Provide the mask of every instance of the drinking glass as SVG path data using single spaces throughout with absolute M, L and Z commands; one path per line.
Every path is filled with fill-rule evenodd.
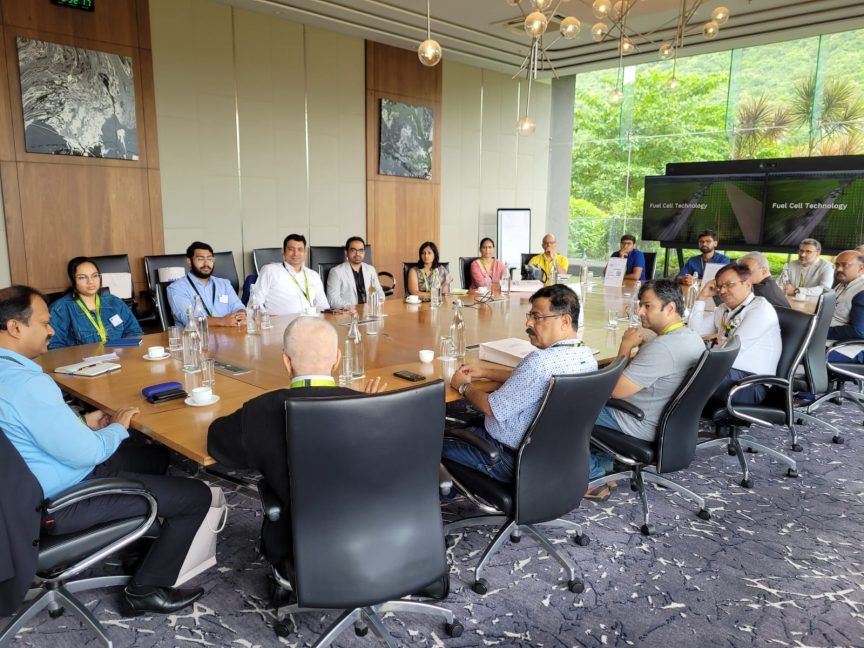
M 616 309 L 609 309 L 607 315 L 607 328 L 612 329 L 618 329 L 618 317 Z
M 452 358 L 455 358 L 455 349 L 452 338 L 451 336 L 441 336 L 440 338 L 439 351 L 440 349 L 439 358 L 445 360 Z
M 442 374 L 441 376 L 445 383 L 449 385 L 457 366 L 457 361 L 455 357 L 442 358 L 441 365 L 442 363 Z
M 170 326 L 168 329 L 168 333 L 169 351 L 179 351 L 182 347 L 182 332 L 180 326 Z
M 353 371 L 352 354 L 345 353 L 347 354 L 343 354 L 341 372 L 339 379 L 339 383 L 342 385 L 350 386 L 353 379 Z
M 209 387 L 215 392 L 215 359 L 204 359 L 202 362 L 202 386 Z

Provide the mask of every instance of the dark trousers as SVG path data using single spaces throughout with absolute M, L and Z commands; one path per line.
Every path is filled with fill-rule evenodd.
M 732 368 L 717 388 L 712 397 L 725 403 L 728 394 L 731 388 L 738 382 L 755 374 Z M 767 393 L 765 387 L 761 385 L 755 385 L 744 388 L 736 393 L 733 399 L 733 404 L 752 405 L 761 403 L 765 398 Z
M 139 481 L 153 494 L 158 504 L 158 515 L 162 520 L 159 536 L 152 544 L 132 580 L 133 585 L 148 586 L 171 586 L 176 580 L 193 539 L 209 509 L 211 501 L 211 491 L 202 481 L 192 478 L 165 476 L 169 461 L 167 449 L 161 446 L 130 443 L 126 440 L 109 459 L 95 467 L 87 478 L 119 477 Z M 54 523 L 45 532 L 56 534 L 73 533 L 105 522 L 146 514 L 147 503 L 140 497 L 125 495 L 113 495 L 86 500 L 57 512 L 53 517 Z

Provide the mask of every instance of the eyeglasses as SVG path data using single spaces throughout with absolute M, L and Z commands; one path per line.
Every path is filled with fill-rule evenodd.
M 728 281 L 717 285 L 717 291 L 721 290 L 725 288 L 729 290 L 736 285 L 744 283 L 742 281 Z
M 856 261 L 850 261 L 845 263 L 841 262 L 835 262 L 834 266 L 837 270 L 838 269 L 849 267 L 857 265 L 862 265 L 860 262 Z
M 98 280 L 99 280 L 102 274 L 98 272 L 88 276 L 84 274 L 75 275 L 75 280 L 77 281 Z
M 194 262 L 201 263 L 206 262 L 213 263 L 214 261 L 214 257 L 212 256 L 198 256 L 194 257 Z
M 365 248 L 349 248 L 349 253 L 353 254 L 357 254 L 365 252 Z
M 537 313 L 533 311 L 526 312 L 526 322 L 532 320 L 536 321 L 548 318 L 562 317 L 563 313 L 553 314 L 545 314 Z

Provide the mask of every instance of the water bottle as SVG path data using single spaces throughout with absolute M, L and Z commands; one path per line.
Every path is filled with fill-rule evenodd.
M 368 291 L 368 299 L 367 297 L 368 310 L 366 314 L 366 319 L 378 319 L 380 316 L 380 305 L 378 292 L 374 287 L 370 287 Z
M 253 285 L 251 295 L 246 309 L 247 335 L 256 335 L 260 333 L 261 317 L 261 311 L 254 285 Z
M 557 258 L 553 256 L 551 268 L 549 273 L 547 285 L 554 285 L 558 283 Z
M 460 299 L 453 301 L 454 311 L 453 321 L 450 328 L 450 335 L 455 352 L 456 357 L 460 359 L 464 358 L 466 351 L 465 328 L 465 324 L 462 312 L 463 305 Z
M 503 282 L 501 288 L 503 292 L 507 295 L 509 295 L 511 291 L 512 275 L 509 267 L 505 262 L 504 269 Z
M 436 267 L 433 272 L 430 296 L 430 303 L 431 307 L 436 308 L 441 305 L 442 297 L 442 291 L 440 273 Z
M 586 254 L 583 251 L 583 255 L 580 266 L 581 266 L 580 276 L 581 280 L 581 283 L 588 283 L 588 262 Z
M 209 338 L 208 317 L 201 298 L 198 294 L 195 298 L 194 314 L 201 341 L 201 349 L 206 354 L 209 350 Z
M 258 307 L 259 309 L 259 314 L 260 330 L 267 330 L 272 328 L 272 324 L 270 320 L 270 315 L 266 308 L 264 303 L 259 303 Z
M 362 337 L 359 327 L 359 318 L 356 311 L 352 317 L 346 340 L 346 356 L 348 351 L 348 341 L 350 341 L 352 354 L 351 369 L 352 378 L 356 379 L 364 377 L 364 353 Z
M 200 371 L 201 367 L 201 337 L 198 331 L 197 324 L 192 305 L 188 305 L 186 312 L 186 317 L 187 323 L 183 333 L 183 371 L 187 373 L 192 373 Z
M 789 286 L 789 275 L 786 264 L 784 264 L 782 271 L 778 279 L 778 285 L 785 294 L 788 284 Z
M 638 286 L 637 286 L 630 303 L 628 311 L 628 326 L 631 328 L 637 328 L 641 326 L 641 320 L 639 316 L 639 307 Z
M 339 381 L 341 385 L 350 385 L 353 378 L 353 373 L 352 366 L 354 354 L 354 341 L 350 337 L 346 337 L 343 350 L 342 365 Z

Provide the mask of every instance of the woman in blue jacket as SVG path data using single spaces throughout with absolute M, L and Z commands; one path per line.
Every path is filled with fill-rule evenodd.
M 71 291 L 53 303 L 50 308 L 51 324 L 55 332 L 49 343 L 49 349 L 102 342 L 119 338 L 143 335 L 141 328 L 128 306 L 119 298 L 108 293 L 100 294 L 101 282 L 101 275 L 97 265 L 92 259 L 85 257 L 77 257 L 68 262 L 67 271 L 71 284 Z

